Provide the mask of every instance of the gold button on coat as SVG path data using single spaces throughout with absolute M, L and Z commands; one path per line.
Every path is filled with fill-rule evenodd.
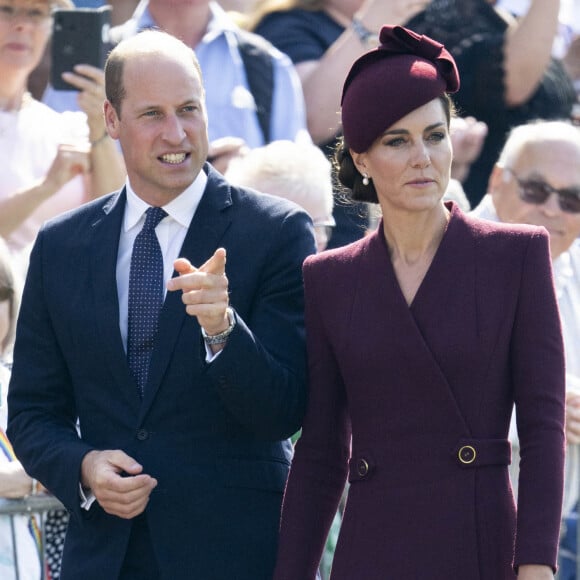
M 361 459 L 358 463 L 357 468 L 358 475 L 362 477 L 366 476 L 369 470 L 369 466 L 366 460 L 365 459 Z
M 472 464 L 475 459 L 477 454 L 475 448 L 469 445 L 465 445 L 459 449 L 458 456 L 459 460 L 464 464 Z

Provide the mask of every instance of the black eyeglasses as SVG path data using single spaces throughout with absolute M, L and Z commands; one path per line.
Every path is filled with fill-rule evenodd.
M 518 183 L 519 187 L 519 195 L 522 200 L 528 203 L 539 205 L 545 203 L 552 193 L 558 196 L 559 207 L 563 211 L 569 213 L 580 213 L 580 186 L 557 189 L 541 179 L 521 179 L 509 168 L 505 167 L 504 170 L 510 173 Z

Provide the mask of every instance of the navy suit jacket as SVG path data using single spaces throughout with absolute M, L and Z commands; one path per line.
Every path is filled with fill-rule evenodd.
M 126 199 L 124 190 L 50 221 L 41 231 L 32 252 L 19 320 L 9 401 L 9 436 L 26 471 L 46 485 L 72 512 L 63 557 L 62 580 L 116 578 L 123 560 L 132 522 L 108 514 L 95 502 L 89 511 L 81 509 L 78 489 L 81 460 L 91 449 L 121 449 L 136 459 L 158 483 L 145 510 L 163 579 L 271 579 L 277 543 L 281 498 L 293 450 L 286 439 L 300 427 L 306 398 L 302 261 L 315 250 L 310 219 L 297 206 L 280 199 L 231 186 L 207 164 L 208 183 L 180 252 L 196 266 L 206 261 L 219 246 L 226 248 L 230 298 L 238 322 L 219 358 L 208 365 L 197 319 L 186 315 L 180 292 L 168 292 L 160 317 L 159 333 L 142 402 L 129 370 L 119 328 L 116 270 L 118 243 Z

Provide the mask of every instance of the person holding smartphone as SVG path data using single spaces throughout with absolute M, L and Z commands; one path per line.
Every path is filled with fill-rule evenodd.
M 40 226 L 45 220 L 99 196 L 122 184 L 125 174 L 123 162 L 114 143 L 106 134 L 102 114 L 103 90 L 101 71 L 84 69 L 79 102 L 83 111 L 75 113 L 57 113 L 32 97 L 27 88 L 29 77 L 40 61 L 50 38 L 53 9 L 73 7 L 69 0 L 51 0 L 15 1 L 0 0 L 0 79 L 0 151 L 3 161 L 3 173 L 0 185 L 0 235 L 6 239 L 12 251 L 20 251 L 32 243 Z

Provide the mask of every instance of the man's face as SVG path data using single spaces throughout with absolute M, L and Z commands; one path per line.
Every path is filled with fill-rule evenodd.
M 208 146 L 207 121 L 202 83 L 193 62 L 160 54 L 140 54 L 128 59 L 124 65 L 123 82 L 126 94 L 120 105 L 120 116 L 109 102 L 105 102 L 105 119 L 110 136 L 120 141 L 130 183 L 137 195 L 152 205 L 164 205 L 179 195 L 194 181 L 207 157 Z
M 543 204 L 533 204 L 522 200 L 520 196 L 520 187 L 516 178 L 523 180 L 542 181 L 557 189 L 580 187 L 580 146 L 554 139 L 541 143 L 525 146 L 512 162 L 510 168 L 495 168 L 490 183 L 490 191 L 500 220 L 504 222 L 521 223 L 544 226 L 549 231 L 552 260 L 565 252 L 580 234 L 580 213 L 564 212 L 560 206 L 558 196 L 552 193 Z

